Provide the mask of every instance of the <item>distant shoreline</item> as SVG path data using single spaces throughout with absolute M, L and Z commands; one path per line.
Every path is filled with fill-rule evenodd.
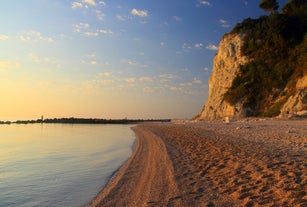
M 46 123 L 47 124 L 51 123 L 68 124 L 137 124 L 145 122 L 169 122 L 172 120 L 170 119 L 120 119 L 106 119 L 86 118 L 76 118 L 72 117 L 70 118 L 59 118 L 47 119 L 27 120 L 7 121 L 0 121 L 0 125 L 2 125 L 7 124 L 5 125 L 14 124 L 42 124 Z

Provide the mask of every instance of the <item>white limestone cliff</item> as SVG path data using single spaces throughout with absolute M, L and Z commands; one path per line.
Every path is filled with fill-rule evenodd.
M 209 80 L 209 94 L 208 99 L 203 108 L 201 112 L 195 119 L 200 120 L 204 119 L 206 120 L 221 119 L 225 117 L 234 118 L 244 117 L 246 112 L 241 103 L 235 105 L 231 105 L 223 100 L 223 96 L 231 85 L 233 80 L 238 74 L 240 65 L 244 65 L 248 62 L 248 58 L 241 54 L 241 48 L 244 42 L 243 39 L 245 34 L 228 34 L 224 36 L 219 45 L 218 52 L 214 59 L 213 66 L 212 75 Z

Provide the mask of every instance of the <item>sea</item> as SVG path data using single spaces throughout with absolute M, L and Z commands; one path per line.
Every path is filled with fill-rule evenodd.
M 104 124 L 14 124 L 9 125 L 0 125 L 0 207 L 77 207 L 86 206 L 103 188 L 111 177 L 128 158 L 132 152 L 135 136 L 131 128 L 134 125 Z

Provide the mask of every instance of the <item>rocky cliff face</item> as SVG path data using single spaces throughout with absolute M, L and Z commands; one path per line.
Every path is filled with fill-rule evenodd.
M 213 66 L 212 75 L 209 80 L 209 96 L 200 114 L 195 117 L 196 120 L 206 120 L 223 119 L 227 117 L 236 119 L 246 117 L 247 109 L 243 107 L 243 103 L 239 101 L 234 106 L 223 100 L 224 95 L 231 86 L 234 79 L 237 76 L 240 69 L 240 65 L 243 65 L 249 62 L 249 59 L 241 53 L 241 48 L 244 43 L 244 34 L 228 34 L 224 36 L 220 43 L 217 55 L 215 56 Z M 286 117 L 294 115 L 307 115 L 307 75 L 298 80 L 296 86 L 296 91 L 293 95 L 289 96 L 281 108 L 281 117 Z M 285 96 L 281 96 L 278 100 L 285 98 Z
M 238 74 L 240 65 L 246 64 L 249 59 L 241 54 L 241 48 L 244 42 L 243 39 L 245 34 L 226 34 L 220 42 L 218 52 L 214 59 L 212 74 L 209 80 L 209 94 L 208 99 L 203 108 L 201 112 L 196 118 L 198 120 L 205 119 L 209 120 L 218 119 L 226 117 L 241 117 L 245 116 L 245 111 L 240 103 L 235 105 L 231 105 L 223 100 L 223 96 L 231 85 L 233 80 L 236 76 Z
M 286 102 L 281 109 L 281 112 L 280 117 L 287 117 L 295 115 L 302 116 L 307 116 L 307 75 L 305 75 L 297 81 L 296 87 L 296 91 L 293 95 L 288 98 Z

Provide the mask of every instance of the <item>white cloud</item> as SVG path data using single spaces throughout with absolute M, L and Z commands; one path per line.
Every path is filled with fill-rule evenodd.
M 85 36 L 90 37 L 96 37 L 100 35 L 98 34 L 111 35 L 113 34 L 113 31 L 112 30 L 102 29 L 94 31 L 83 31 L 85 32 L 81 31 L 84 30 L 88 28 L 89 28 L 89 24 L 86 24 L 80 23 L 76 25 L 73 25 L 74 29 L 75 32 L 80 33 L 82 32 Z
M 126 63 L 127 64 L 131 66 L 135 66 L 138 64 L 134 61 L 129 59 L 125 61 Z
M 193 83 L 198 84 L 202 84 L 204 82 L 200 79 L 195 77 L 193 79 Z
M 100 75 L 98 76 L 106 77 L 110 77 L 111 75 L 111 73 L 109 72 L 103 72 L 98 74 Z
M 51 57 L 40 57 L 37 55 L 33 53 L 28 53 L 28 56 L 31 61 L 35 63 L 40 63 L 44 62 L 47 63 L 58 64 L 58 62 L 55 58 Z
M 148 11 L 146 10 L 138 10 L 134 8 L 133 8 L 130 13 L 131 14 L 135 16 L 143 17 L 147 17 L 148 15 Z
M 91 65 L 96 65 L 97 63 L 97 62 L 93 60 L 93 61 L 90 62 Z
M 73 2 L 71 5 L 72 10 L 73 9 L 82 8 L 83 7 L 82 3 L 78 2 Z
M 220 19 L 219 22 L 221 26 L 225 28 L 229 28 L 230 26 L 226 20 L 222 19 Z
M 77 23 L 79 24 L 74 24 L 72 25 L 75 32 L 80 33 L 82 30 L 87 29 L 91 26 L 87 23 Z
M 0 40 L 4 41 L 9 39 L 9 36 L 5 35 L 0 35 Z
M 146 93 L 151 93 L 155 92 L 155 88 L 147 86 L 143 88 L 142 91 Z
M 141 82 L 153 82 L 153 79 L 150 77 L 140 77 L 139 80 Z
M 93 6 L 96 6 L 96 4 L 95 0 L 82 0 L 82 2 Z
M 209 72 L 209 68 L 208 67 L 204 67 L 203 70 L 207 72 L 208 70 Z
M 190 52 L 193 47 L 187 43 L 183 43 L 183 45 L 181 47 L 182 50 L 180 51 L 175 52 L 178 54 L 180 54 L 186 53 Z
M 113 31 L 111 30 L 101 29 L 97 31 L 101 32 L 99 33 L 105 34 L 109 34 L 109 35 L 113 34 Z
M 106 6 L 106 3 L 103 1 L 99 1 L 98 4 L 104 6 Z
M 201 43 L 197 43 L 193 46 L 196 48 L 201 49 L 203 46 L 203 44 Z
M 162 47 L 166 44 L 164 42 L 160 42 L 160 44 Z
M 161 81 L 165 82 L 166 81 L 174 80 L 179 79 L 179 76 L 178 75 L 170 74 L 163 74 L 159 75 L 159 78 L 161 78 Z
M 41 41 L 52 42 L 54 41 L 52 37 L 44 37 L 40 32 L 32 30 L 32 31 L 27 32 L 23 35 L 20 35 L 19 38 L 21 41 L 28 42 L 36 42 Z
M 103 20 L 103 19 L 105 16 L 105 14 L 99 10 L 98 10 L 93 11 L 96 13 L 97 17 L 99 20 Z
M 216 45 L 210 44 L 206 47 L 206 49 L 211 50 L 218 50 L 218 47 Z
M 208 1 L 202 0 L 200 0 L 198 1 L 200 5 L 209 6 L 211 6 L 211 3 Z
M 183 18 L 181 18 L 177 16 L 173 16 L 173 19 L 178 22 L 183 20 L 181 19 Z
M 136 80 L 136 78 L 128 78 L 124 79 L 127 83 L 134 83 Z
M 116 14 L 116 18 L 121 21 L 125 21 L 126 20 L 123 16 L 118 14 L 117 16 Z
M 103 84 L 108 84 L 115 83 L 115 80 L 109 79 L 105 79 L 98 81 Z
M 182 45 L 182 49 L 185 50 L 187 50 L 192 48 L 189 44 L 185 43 Z
M 39 63 L 41 62 L 41 59 L 36 55 L 32 53 L 28 53 L 28 55 L 32 62 Z
M 4 72 L 6 68 L 7 69 L 16 68 L 20 66 L 20 63 L 18 62 L 2 61 L 0 61 L 0 72 Z
M 97 37 L 99 34 L 97 31 L 95 32 L 84 32 L 85 35 L 89 37 Z
M 96 57 L 96 53 L 95 52 L 86 56 L 89 58 L 95 58 Z

